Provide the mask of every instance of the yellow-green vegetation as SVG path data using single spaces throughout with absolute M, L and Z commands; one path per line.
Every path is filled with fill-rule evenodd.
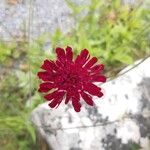
M 3 41 L 0 42 L 0 140 L 0 150 L 36 150 L 39 148 L 36 144 L 36 136 L 35 131 L 29 120 L 29 113 L 39 104 L 43 102 L 42 97 L 37 93 L 38 82 L 36 74 L 39 69 L 40 65 L 45 58 L 53 59 L 55 55 L 54 53 L 54 48 L 59 46 L 64 47 L 68 45 L 74 48 L 75 54 L 78 54 L 80 50 L 87 48 L 93 56 L 97 56 L 100 62 L 104 63 L 106 67 L 105 72 L 108 76 L 111 74 L 115 74 L 125 66 L 132 63 L 136 60 L 144 57 L 150 54 L 149 39 L 150 41 L 150 10 L 137 4 L 134 6 L 122 5 L 119 0 L 108 1 L 102 0 L 92 0 L 91 4 L 82 6 L 77 6 L 69 0 L 67 2 L 72 11 L 72 16 L 76 23 L 75 27 L 65 34 L 59 29 L 56 30 L 54 34 L 45 34 L 29 44 L 26 39 L 21 42 L 13 41 L 15 42 L 6 43 Z M 52 45 L 49 51 L 44 51 L 44 43 L 48 40 L 50 40 Z

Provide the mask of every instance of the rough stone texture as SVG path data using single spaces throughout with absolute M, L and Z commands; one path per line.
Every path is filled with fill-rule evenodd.
M 69 9 L 63 0 L 62 1 L 58 0 L 31 0 L 31 4 L 28 0 L 23 0 L 19 1 L 16 3 L 9 3 L 5 0 L 1 0 L 0 7 L 0 31 L 1 37 L 7 40 L 12 38 L 13 37 L 22 38 L 25 33 L 27 37 L 28 35 L 28 30 L 32 36 L 32 37 L 36 37 L 46 32 L 51 32 L 58 27 L 65 29 L 63 30 L 70 28 L 67 26 L 72 26 L 72 22 L 69 18 L 70 11 Z M 30 25 L 30 29 L 29 31 L 29 26 Z M 29 24 L 29 20 L 30 20 L 30 24 Z
M 27 36 L 29 31 L 33 39 L 34 38 L 35 38 L 44 33 L 50 32 L 48 33 L 50 33 L 54 31 L 58 27 L 64 31 L 62 32 L 67 32 L 69 29 L 73 27 L 75 23 L 73 19 L 70 18 L 71 12 L 70 8 L 69 8 L 64 0 L 16 0 L 1 0 L 0 5 L 0 32 L 1 38 L 7 41 L 11 40 L 15 37 L 16 38 L 22 38 L 24 35 Z M 77 4 L 85 4 L 90 0 L 72 0 Z
M 62 103 L 57 109 L 52 109 L 48 107 L 47 103 L 42 104 L 37 107 L 32 113 L 31 117 L 32 121 L 35 125 L 39 133 L 44 137 L 51 147 L 55 150 L 132 150 L 133 147 L 137 149 L 139 146 L 145 150 L 149 150 L 150 126 L 150 70 L 148 69 L 150 65 L 150 58 L 149 58 L 138 66 L 127 73 L 111 81 L 101 85 L 106 95 L 101 99 L 95 98 L 95 107 L 89 107 L 85 104 L 83 104 L 82 109 L 80 113 L 76 113 L 71 106 L 67 106 Z M 120 72 L 123 72 L 133 66 L 129 66 Z
M 51 33 L 57 28 L 59 27 L 64 32 L 66 32 L 75 25 L 75 21 L 71 17 L 70 19 L 71 12 L 70 8 L 69 8 L 64 0 L 15 0 L 1 0 L 0 3 L 0 38 L 5 40 L 7 41 L 14 40 L 14 38 L 21 39 L 25 36 L 28 37 L 29 33 L 30 33 L 31 38 L 34 39 L 38 37 L 38 36 L 48 32 Z M 86 5 L 90 3 L 90 0 L 72 0 L 75 4 L 80 5 Z M 138 2 L 138 0 L 122 0 L 123 2 L 132 4 Z

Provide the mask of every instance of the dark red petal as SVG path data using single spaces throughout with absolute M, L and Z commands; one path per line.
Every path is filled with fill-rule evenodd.
M 50 61 L 46 59 L 41 67 L 43 69 L 48 71 L 55 70 L 56 71 L 58 67 L 56 65 L 53 61 L 50 60 Z
M 58 48 L 60 47 L 56 48 L 57 57 L 60 61 L 64 61 L 65 59 L 65 52 L 63 48 Z
M 39 90 L 37 91 L 42 92 L 47 92 L 53 88 L 54 88 L 54 84 L 47 82 L 43 83 L 41 83 L 40 86 Z
M 101 97 L 101 91 L 100 93 L 101 88 L 100 88 L 95 85 L 91 83 L 88 83 L 84 85 L 84 90 L 88 92 L 90 94 L 96 96 Z
M 100 65 L 96 65 L 91 68 L 91 73 L 98 73 L 102 70 L 104 69 L 104 65 L 102 64 L 98 64 Z
M 77 63 L 81 62 L 81 58 L 79 54 L 75 60 L 76 65 Z
M 58 60 L 56 60 L 56 65 L 60 68 L 58 69 L 63 68 L 64 70 L 64 64 L 62 63 Z
M 57 97 L 54 98 L 50 104 L 49 102 L 49 106 L 52 108 L 54 108 L 57 104 L 57 108 L 61 102 L 62 102 L 64 94 L 66 93 L 64 92 L 59 92 L 59 96 L 58 94 Z
M 52 70 L 52 65 L 51 60 L 50 62 L 47 58 L 45 61 L 44 59 L 44 62 L 42 66 L 41 67 L 42 69 L 47 70 Z
M 55 100 L 52 100 L 52 102 L 48 104 L 51 108 L 53 108 L 58 104 L 58 100 L 57 99 L 53 99 Z
M 88 50 L 85 49 L 81 51 L 80 55 L 78 55 L 75 61 L 75 63 L 81 65 L 81 66 L 86 63 L 87 59 L 88 60 L 90 56 Z
M 71 62 L 73 58 L 73 54 L 72 49 L 71 47 L 67 46 L 66 51 L 66 59 Z
M 67 92 L 65 102 L 66 105 L 68 103 L 71 97 L 71 95 Z
M 96 82 L 106 82 L 106 77 L 101 75 L 102 76 L 93 76 L 91 81 Z
M 89 54 L 89 53 L 87 49 L 83 49 L 85 50 L 82 50 L 80 54 L 82 60 L 83 59 L 87 59 Z
M 85 65 L 84 67 L 86 68 L 90 68 L 91 67 L 97 62 L 97 58 L 95 57 L 94 57 L 88 61 Z
M 100 91 L 99 97 L 102 97 L 103 95 L 102 91 L 101 93 Z
M 59 93 L 57 89 L 56 91 L 53 92 L 44 96 L 45 99 L 49 101 L 57 97 Z
M 87 104 L 93 106 L 93 102 L 92 97 L 84 92 L 81 92 L 81 95 L 83 99 L 84 99 Z
M 81 105 L 79 101 L 79 99 L 77 99 L 74 97 L 72 97 L 72 104 L 74 108 L 74 109 L 76 112 L 80 112 Z
M 80 100 L 80 96 L 78 90 L 76 89 L 72 89 L 72 94 L 71 92 L 72 96 L 73 97 L 74 97 L 78 100 Z
M 39 78 L 43 80 L 44 81 L 52 81 L 52 78 L 50 73 L 46 71 L 42 72 L 38 72 L 38 74 L 37 74 Z

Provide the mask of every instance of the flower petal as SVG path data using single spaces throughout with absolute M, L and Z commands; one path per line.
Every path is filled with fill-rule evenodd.
M 65 104 L 67 104 L 69 101 L 71 97 L 70 93 L 68 91 L 66 94 Z
M 81 92 L 81 95 L 83 99 L 84 99 L 87 104 L 93 106 L 93 102 L 92 97 L 84 92 Z
M 66 59 L 71 62 L 73 58 L 73 54 L 72 49 L 71 47 L 67 46 L 66 51 Z
M 58 60 L 55 61 L 57 62 L 55 62 L 59 69 L 64 69 L 64 64 Z
M 85 65 L 84 68 L 88 68 L 87 69 L 91 67 L 97 62 L 97 58 L 95 57 L 91 58 Z
M 56 91 L 53 92 L 44 96 L 45 99 L 49 101 L 55 98 L 56 98 L 59 93 L 57 89 Z
M 81 105 L 79 101 L 80 100 L 75 97 L 72 97 L 72 104 L 74 108 L 74 109 L 76 112 L 80 112 L 81 106 Z
M 81 51 L 80 55 L 81 59 L 87 59 L 89 54 L 88 50 L 86 49 L 85 49 Z
M 80 55 L 78 55 L 75 61 L 75 63 L 80 65 L 80 66 L 84 65 L 89 58 L 90 56 L 88 50 L 85 49 L 81 51 Z
M 102 88 L 100 88 L 95 85 L 91 83 L 88 83 L 84 85 L 84 90 L 88 92 L 90 94 L 96 96 L 101 97 L 101 91 L 100 93 L 101 89 Z
M 102 64 L 98 64 L 100 65 L 96 65 L 91 68 L 91 73 L 95 74 L 100 72 L 100 71 L 104 69 L 104 65 Z
M 64 92 L 59 92 L 59 95 L 56 95 L 58 96 L 54 98 L 51 102 L 50 104 L 49 102 L 49 106 L 52 108 L 54 108 L 57 104 L 57 108 L 61 102 L 62 102 L 64 94 L 66 93 Z
M 52 102 L 48 104 L 51 108 L 53 108 L 58 104 L 58 100 L 57 99 L 53 99 L 55 100 L 52 100 Z
M 53 83 L 45 82 L 46 83 L 41 83 L 40 86 L 39 90 L 37 91 L 42 92 L 47 92 L 53 88 L 54 88 L 54 84 Z
M 45 70 L 50 71 L 53 69 L 55 70 L 56 68 L 55 63 L 53 61 L 49 61 L 47 58 L 45 61 L 44 59 L 44 62 L 42 66 L 40 67 Z
M 101 75 L 99 76 L 93 76 L 91 81 L 96 82 L 106 82 L 106 77 Z
M 65 53 L 65 52 L 63 48 L 58 47 L 57 49 L 56 47 L 57 58 L 62 62 L 66 61 L 65 60 L 65 56 L 66 58 Z
M 44 81 L 52 81 L 52 78 L 50 72 L 45 71 L 43 72 L 38 72 L 38 74 L 37 74 L 40 80 L 41 79 Z

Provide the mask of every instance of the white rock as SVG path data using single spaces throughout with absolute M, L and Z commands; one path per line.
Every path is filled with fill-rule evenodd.
M 46 135 L 46 139 L 49 144 L 56 150 L 71 150 L 75 149 L 82 150 L 95 150 L 104 149 L 114 150 L 119 149 L 123 150 L 129 149 L 129 144 L 133 143 L 140 144 L 142 148 L 147 147 L 148 136 L 150 136 L 150 90 L 150 69 L 148 69 L 150 65 L 150 57 L 137 67 L 131 70 L 127 73 L 111 81 L 101 85 L 105 92 L 105 96 L 101 99 L 94 97 L 95 107 L 89 107 L 85 104 L 83 104 L 82 109 L 80 113 L 76 113 L 73 108 L 63 103 L 56 109 L 50 109 L 47 105 L 49 104 L 45 103 L 40 105 L 32 112 L 32 121 L 37 127 L 42 135 Z M 123 72 L 131 67 L 130 65 L 121 72 Z M 63 130 L 58 130 L 61 128 L 66 128 Z M 49 127 L 45 127 L 45 125 L 49 125 Z M 57 148 L 57 143 L 60 145 Z

